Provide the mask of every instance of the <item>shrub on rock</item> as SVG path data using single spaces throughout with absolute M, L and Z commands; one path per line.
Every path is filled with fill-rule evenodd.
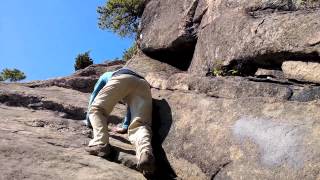
M 88 67 L 88 66 L 93 64 L 93 60 L 91 59 L 89 54 L 90 52 L 88 51 L 84 53 L 80 53 L 76 58 L 75 64 L 74 67 L 76 71 Z
M 15 69 L 7 69 L 7 68 L 3 70 L 0 75 L 0 81 L 4 81 L 8 80 L 12 82 L 14 82 L 22 80 L 26 78 L 26 76 L 23 72 L 19 70 L 14 68 Z

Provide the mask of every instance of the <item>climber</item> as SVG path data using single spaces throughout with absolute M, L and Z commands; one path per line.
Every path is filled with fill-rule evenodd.
M 89 103 L 89 109 L 87 114 L 88 124 L 91 124 L 93 131 L 93 138 L 86 149 L 89 154 L 104 157 L 109 155 L 110 151 L 107 122 L 107 118 L 118 101 L 122 100 L 127 104 L 128 108 L 127 115 L 122 127 L 129 124 L 128 129 L 128 136 L 131 143 L 135 145 L 136 152 L 136 156 L 138 160 L 137 167 L 145 173 L 152 173 L 154 169 L 154 158 L 151 145 L 151 139 L 152 135 L 151 129 L 152 107 L 152 100 L 150 86 L 144 78 L 131 70 L 126 68 L 122 68 L 114 72 L 106 72 L 100 77 L 91 96 Z
M 106 85 L 108 81 L 111 77 L 113 73 L 114 72 L 107 72 L 100 76 L 100 77 L 96 84 L 95 83 L 94 89 L 90 97 L 89 101 L 88 108 L 87 112 L 89 112 L 90 107 L 95 98 L 101 89 Z M 130 107 L 127 107 L 127 112 L 125 117 L 121 125 L 113 128 L 112 131 L 120 134 L 124 134 L 127 133 L 128 127 L 130 123 L 131 119 Z M 89 128 L 92 128 L 89 118 L 89 113 L 87 113 L 86 118 L 84 122 Z

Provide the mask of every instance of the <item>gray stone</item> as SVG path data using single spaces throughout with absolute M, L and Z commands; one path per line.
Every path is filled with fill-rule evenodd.
M 134 57 L 126 63 L 125 67 L 127 67 L 133 70 L 143 76 L 146 76 L 148 73 L 153 72 L 164 72 L 169 75 L 172 74 L 179 72 L 180 72 L 180 70 L 166 63 L 158 61 L 147 56 L 143 54 L 140 54 Z
M 147 5 L 142 16 L 141 24 L 140 45 L 142 51 L 148 53 L 159 50 L 164 49 L 171 49 L 173 52 L 177 46 L 186 46 L 191 43 L 196 39 L 192 33 L 192 21 L 198 4 L 198 0 L 180 0 L 173 3 L 168 0 L 150 0 Z
M 146 78 L 152 87 L 165 90 L 165 89 L 172 90 L 189 91 L 193 91 L 199 93 L 203 93 L 209 96 L 224 98 L 242 98 L 265 97 L 269 97 L 275 99 L 284 100 L 288 100 L 292 94 L 292 90 L 286 85 L 282 85 L 274 83 L 256 82 L 249 81 L 245 78 L 241 77 L 204 77 L 192 75 L 185 73 L 177 73 L 170 76 L 162 74 L 156 73 L 149 73 Z
M 283 71 L 279 70 L 271 70 L 259 68 L 255 74 L 255 76 L 260 77 L 264 77 L 268 78 L 269 77 L 277 79 L 285 79 Z
M 291 100 L 293 101 L 306 102 L 315 100 L 320 99 L 320 87 L 318 86 L 314 87 L 308 87 L 301 89 L 303 90 L 297 91 L 295 92 L 290 99 Z

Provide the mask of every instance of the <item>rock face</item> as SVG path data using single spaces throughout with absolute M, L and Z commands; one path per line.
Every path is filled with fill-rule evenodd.
M 308 179 L 315 179 L 320 178 L 320 144 L 319 87 L 306 84 L 297 84 L 273 82 L 258 82 L 250 78 L 240 77 L 203 77 L 177 71 L 169 71 L 175 69 L 169 65 L 156 62 L 167 68 L 149 69 L 142 64 L 135 66 L 137 72 L 143 72 L 151 86 L 154 100 L 153 105 L 153 146 L 156 159 L 156 171 L 152 179 Z M 134 155 L 134 149 L 127 139 L 127 135 L 110 134 L 110 143 L 114 147 L 112 155 L 107 160 L 87 155 L 83 149 L 90 137 L 90 130 L 83 126 L 79 120 L 84 119 L 89 94 L 75 89 L 53 86 L 49 84 L 45 87 L 35 87 L 28 84 L 0 84 L 0 110 L 5 118 L 3 125 L 0 130 L 5 145 L 0 147 L 0 161 L 8 166 L 0 167 L 2 178 L 7 179 L 19 179 L 28 177 L 32 179 L 36 179 L 45 176 L 51 179 L 58 177 L 65 179 L 100 179 L 106 176 L 112 179 L 145 179 L 140 173 L 135 171 L 136 161 Z M 120 122 L 125 113 L 125 106 L 120 104 L 114 108 L 113 113 L 109 116 L 110 128 Z M 95 74 L 88 73 L 87 77 L 95 77 Z M 94 67 L 99 69 L 104 65 Z M 91 67 L 83 71 L 88 72 Z
M 110 134 L 110 142 L 113 148 L 110 158 L 104 159 L 86 155 L 83 150 L 91 135 L 90 130 L 83 126 L 79 120 L 84 120 L 89 94 L 99 76 L 106 71 L 112 71 L 124 66 L 129 67 L 145 77 L 152 89 L 153 101 L 153 136 L 152 143 L 156 161 L 156 171 L 150 179 L 297 179 L 320 180 L 320 88 L 319 84 L 320 40 L 320 1 L 302 0 L 285 1 L 281 0 L 227 0 L 223 1 L 195 0 L 178 0 L 174 2 L 167 0 L 148 0 L 142 17 L 140 38 L 138 42 L 142 51 L 125 64 L 121 62 L 116 62 L 105 65 L 93 65 L 70 76 L 43 81 L 19 84 L 0 83 L 0 112 L 3 117 L 0 133 L 3 142 L 0 148 L 0 163 L 7 165 L 0 168 L 0 179 L 57 179 L 145 179 L 136 169 L 133 146 L 129 142 L 126 135 Z M 126 110 L 124 105 L 118 104 L 108 119 L 110 128 L 121 122 Z M 214 77 L 212 71 L 221 66 L 239 73 L 243 76 Z
M 197 36 L 196 36 L 198 27 L 200 23 L 203 13 L 196 12 L 199 2 L 198 0 L 180 0 L 173 3 L 169 0 L 151 0 L 147 4 L 141 20 L 141 31 L 139 43 L 142 51 L 148 55 L 156 59 L 161 59 L 161 61 L 172 64 L 181 69 L 186 70 L 189 66 L 192 57 Z
M 162 145 L 167 156 L 177 175 L 183 179 L 312 179 L 316 179 L 320 177 L 319 171 L 320 155 L 319 127 L 320 123 L 318 114 L 319 102 L 318 88 L 304 88 L 300 89 L 299 85 L 283 85 L 260 82 L 253 82 L 248 79 L 226 78 L 211 78 L 195 77 L 189 74 L 179 74 L 168 77 L 150 73 L 147 78 L 151 85 L 157 88 L 152 91 L 155 100 L 165 100 L 172 116 L 163 116 L 159 107 L 158 117 L 153 117 L 163 125 L 153 133 L 163 135 L 164 128 L 169 126 L 170 130 L 165 137 Z M 308 101 L 308 103 L 299 103 L 302 101 Z
M 189 93 L 182 93 L 166 91 L 161 91 L 154 90 L 153 95 L 160 99 L 163 98 L 167 100 L 172 112 L 172 124 L 170 130 L 163 144 L 163 147 L 171 164 L 175 169 L 178 176 L 184 179 L 305 179 L 315 179 L 319 178 L 319 165 L 320 161 L 319 132 L 320 125 L 318 112 L 319 102 L 314 102 L 306 104 L 301 104 L 294 102 L 271 101 L 264 98 L 252 98 L 236 99 L 211 98 L 204 95 Z M 166 118 L 162 121 L 168 121 Z
M 319 60 L 319 55 L 320 49 L 318 45 L 320 41 L 319 36 L 320 20 L 318 18 L 320 11 L 316 9 L 309 9 L 310 6 L 314 6 L 319 7 L 319 0 L 313 4 L 302 5 L 297 1 L 245 1 L 208 1 L 208 10 L 202 21 L 200 26 L 203 28 L 199 33 L 198 41 L 191 66 L 189 67 L 190 72 L 199 73 L 203 73 L 219 64 L 228 65 L 233 61 L 239 61 L 245 63 L 254 64 L 264 67 L 281 67 L 281 62 L 290 58 L 301 59 L 308 57 Z
M 285 76 L 289 79 L 294 79 L 302 81 L 318 83 L 320 83 L 320 63 L 315 62 L 311 62 L 291 61 L 287 61 L 282 64 L 282 69 L 284 73 Z
M 319 53 L 320 51 L 320 35 L 319 31 L 320 27 L 319 13 L 320 1 L 293 1 L 263 0 L 253 1 L 248 0 L 234 1 L 180 0 L 173 4 L 167 1 L 151 0 L 147 5 L 142 19 L 141 40 L 141 50 L 157 60 L 170 62 L 170 64 L 184 70 L 188 68 L 191 73 L 199 75 L 204 75 L 209 71 L 222 65 L 232 68 L 236 68 L 253 76 L 258 66 L 259 67 L 280 69 L 283 61 L 290 60 L 303 60 L 308 59 L 312 61 L 320 61 Z M 185 57 L 183 61 L 187 63 L 184 67 L 180 67 L 181 59 L 175 57 L 179 52 L 192 52 L 191 56 Z M 194 52 L 189 48 L 194 46 Z M 166 55 L 165 58 L 158 54 Z

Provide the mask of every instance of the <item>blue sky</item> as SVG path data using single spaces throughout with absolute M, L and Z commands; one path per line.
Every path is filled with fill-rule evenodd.
M 95 63 L 101 63 L 109 59 L 120 58 L 124 50 L 131 46 L 133 40 L 121 38 L 114 34 L 108 31 L 99 29 L 97 23 L 98 14 L 96 12 L 97 6 L 105 4 L 106 0 L 8 0 L 0 0 L 0 70 L 7 68 L 16 68 L 22 70 L 27 76 L 27 81 L 32 80 L 40 80 L 69 75 L 74 72 L 74 67 L 75 57 L 80 53 L 90 50 L 90 54 Z

